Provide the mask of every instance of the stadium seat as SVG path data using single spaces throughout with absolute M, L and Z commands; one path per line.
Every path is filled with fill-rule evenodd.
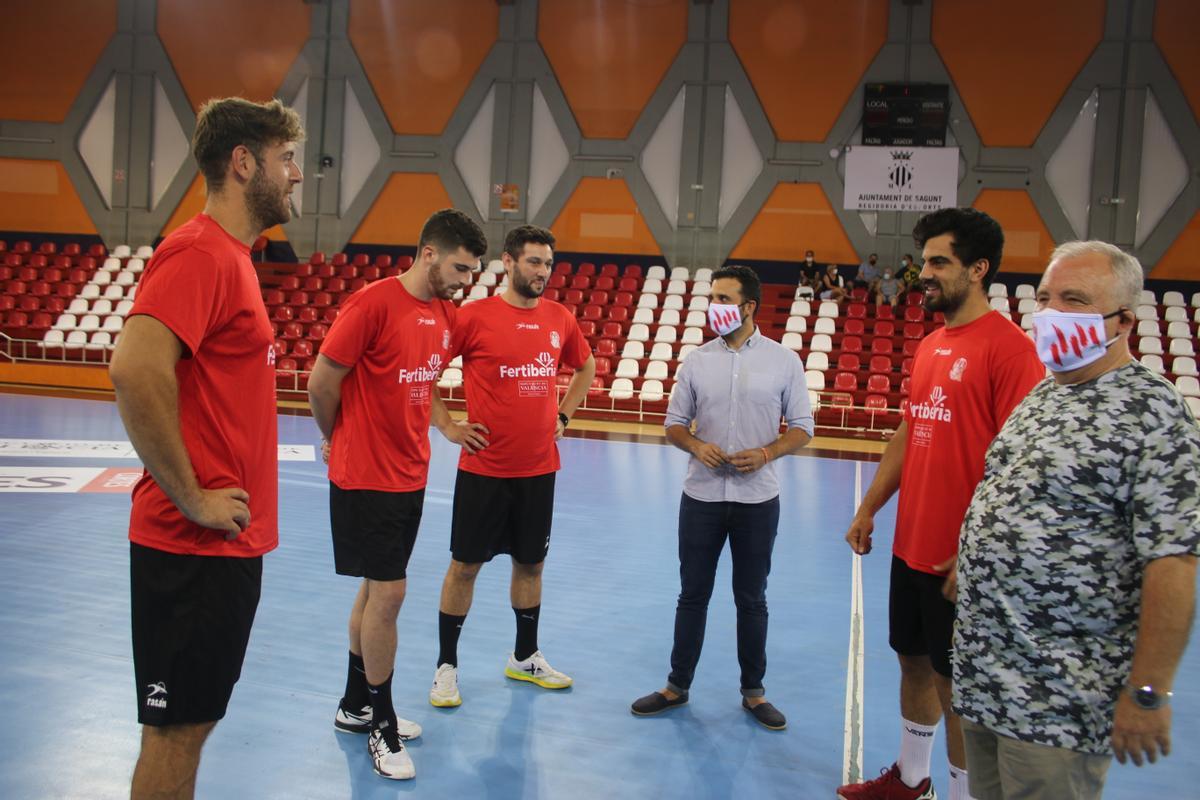
M 1005 297 L 992 297 L 989 301 L 990 307 L 995 310 L 1007 313 L 1009 310 L 1009 300 Z
M 843 337 L 841 344 L 843 352 L 854 353 L 861 353 L 863 350 L 863 342 L 861 337 L 849 336 Z
M 1006 285 L 1002 283 L 994 282 L 989 285 L 988 290 L 988 295 L 989 299 L 994 298 L 1008 298 L 1008 289 Z
M 678 363 L 682 363 L 688 355 L 698 349 L 698 345 L 690 344 L 683 344 L 680 349 L 676 359 Z
M 688 311 L 695 311 L 706 312 L 709 304 L 709 298 L 701 296 L 693 296 L 690 301 L 688 307 Z M 1198 314 L 1200 314 L 1200 310 L 1198 310 Z
M 880 320 L 875 323 L 875 326 L 873 332 L 875 336 L 895 336 L 895 323 L 890 320 Z
M 859 318 L 849 318 L 844 322 L 843 329 L 843 333 L 847 335 L 862 336 L 865 334 L 865 323 L 863 319 Z M 877 333 L 875 335 L 881 335 Z
M 668 379 L 668 369 L 667 362 L 663 361 L 652 361 L 647 364 L 644 378 L 650 380 L 657 380 L 662 381 Z
M 655 342 L 662 342 L 673 343 L 677 341 L 678 332 L 674 326 L 668 325 L 660 325 L 657 330 L 654 338 Z
M 700 327 L 686 327 L 680 340 L 682 344 L 690 344 L 699 345 L 703 343 L 703 329 Z
M 1188 339 L 1192 338 L 1192 330 L 1190 324 L 1185 321 L 1173 321 L 1168 324 L 1167 337 L 1172 339 L 1179 338 L 1183 338 Z
M 661 281 L 667 278 L 665 267 L 658 265 L 653 265 L 647 269 L 645 276 L 648 281 L 652 279 Z M 628 268 L 625 274 L 629 275 Z
M 830 336 L 825 334 L 817 334 L 812 337 L 809 350 L 828 353 L 832 351 L 832 342 Z
M 814 324 L 813 333 L 831 335 L 836 332 L 836 326 L 834 320 L 828 317 L 818 317 Z
M 787 320 L 785 327 L 785 331 L 801 333 L 807 332 L 807 321 L 805 316 L 790 316 Z M 825 320 L 818 320 L 819 322 Z
M 680 318 L 679 311 L 674 309 L 665 309 L 660 312 L 658 320 L 659 325 L 680 326 Z
M 1176 291 L 1169 291 L 1164 293 L 1163 298 L 1163 305 L 1167 307 L 1181 307 L 1185 306 L 1185 299 L 1183 293 Z
M 829 369 L 829 365 L 828 354 L 823 352 L 813 352 L 809 354 L 806 368 L 810 370 L 816 370 L 824 372 Z
M 1200 384 L 1196 376 L 1180 376 L 1175 379 L 1175 385 L 1179 393 L 1187 397 L 1200 397 Z
M 1143 354 L 1152 354 L 1163 355 L 1164 351 L 1162 346 L 1161 339 L 1156 336 L 1139 336 L 1136 347 L 1138 353 Z
M 1198 376 L 1196 358 L 1187 356 L 1178 356 L 1173 359 L 1171 371 L 1178 376 Z
M 1155 292 L 1144 288 L 1141 292 L 1140 303 L 1144 305 L 1156 306 L 1158 301 Z
M 861 361 L 859 355 L 852 353 L 842 353 L 837 360 L 837 371 L 855 372 L 861 368 Z
M 693 283 L 692 292 L 691 291 L 692 296 L 702 296 L 706 297 L 711 295 L 711 282 L 698 280 Z
M 641 399 L 645 402 L 660 402 L 665 398 L 664 385 L 661 380 L 654 379 L 650 379 L 643 382 L 640 391 Z
M 656 278 L 647 278 L 642 286 L 642 293 L 659 294 L 663 293 L 663 285 L 661 280 Z
M 1196 354 L 1191 339 L 1175 338 L 1177 339 L 1171 339 L 1168 352 L 1173 356 L 1178 356 L 1195 357 Z
M 610 397 L 615 400 L 628 400 L 632 398 L 634 393 L 634 389 L 632 380 L 627 378 L 615 378 L 610 389 Z
M 670 343 L 662 342 L 656 342 L 652 347 L 649 356 L 649 360 L 654 361 L 669 361 L 673 359 L 673 350 Z
M 826 385 L 824 372 L 810 369 L 805 372 L 807 388 L 813 391 L 824 391 Z
M 1036 297 L 1036 288 L 1031 284 L 1027 284 L 1023 283 L 1018 285 L 1015 290 L 1015 296 L 1018 300 L 1023 299 L 1031 299 Z
M 801 351 L 804 347 L 802 336 L 800 333 L 792 332 L 785 332 L 780 343 L 786 348 L 795 351 Z
M 704 312 L 696 311 L 688 311 L 684 323 L 685 327 L 698 327 L 703 328 L 707 323 L 707 317 Z
M 639 368 L 638 363 L 635 359 L 622 358 L 619 362 L 616 370 L 614 374 L 616 378 L 622 378 L 633 379 L 639 377 Z
M 795 300 L 792 304 L 789 311 L 789 316 L 796 316 L 807 317 L 812 315 L 811 306 L 809 302 L 805 300 Z
M 638 299 L 637 308 L 654 309 L 658 309 L 658 299 L 656 294 L 644 293 Z
M 1166 372 L 1161 356 L 1154 354 L 1147 354 L 1140 357 L 1140 363 L 1148 369 L 1157 374 L 1162 375 Z
M 646 342 L 650 339 L 649 330 L 647 325 L 638 323 L 634 323 L 631 327 L 629 332 L 628 339 L 632 341 Z
M 818 314 L 819 317 L 835 318 L 839 316 L 839 307 L 836 302 L 826 301 L 822 301 L 819 307 Z
M 1187 322 L 1188 318 L 1187 312 L 1185 308 L 1181 306 L 1169 306 L 1165 308 L 1163 319 L 1169 323 L 1178 321 Z
M 1136 310 L 1136 317 L 1139 321 L 1144 320 L 1153 320 L 1157 321 L 1159 318 L 1157 307 L 1153 305 L 1139 305 Z

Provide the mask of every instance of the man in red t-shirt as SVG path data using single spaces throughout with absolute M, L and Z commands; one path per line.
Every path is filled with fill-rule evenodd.
M 192 797 L 203 742 L 224 713 L 240 672 L 260 593 L 263 554 L 277 546 L 277 457 L 273 333 L 250 257 L 250 246 L 265 229 L 291 220 L 290 193 L 303 178 L 294 153 L 304 133 L 297 114 L 277 101 L 261 104 L 231 97 L 206 103 L 198 115 L 191 149 L 208 186 L 205 210 L 165 238 L 144 271 L 132 311 L 118 340 L 110 369 L 120 415 L 147 472 L 133 490 L 130 524 L 132 640 L 143 742 L 131 786 L 131 797 Z
M 550 540 L 555 474 L 560 465 L 556 443 L 589 388 L 595 372 L 594 358 L 573 314 L 556 302 L 540 299 L 550 277 L 555 239 L 549 230 L 526 224 L 507 233 L 502 256 L 509 282 L 503 293 L 460 308 L 451 349 L 463 357 L 468 419 L 485 427 L 489 437 L 485 448 L 463 447 L 456 481 L 451 538 L 452 560 L 442 587 L 439 618 L 440 655 L 429 702 L 442 708 L 461 704 L 457 683 L 457 642 L 472 600 L 474 581 L 483 563 L 502 553 L 512 555 L 511 598 L 516 619 L 516 643 L 505 669 L 506 676 L 552 689 L 569 687 L 571 679 L 549 665 L 537 646 L 543 566 Z M 560 405 L 557 397 L 556 378 L 560 363 L 576 369 Z
M 413 266 L 399 278 L 380 280 L 355 293 L 343 306 L 324 342 L 307 386 L 313 416 L 323 436 L 323 451 L 329 464 L 331 525 L 336 573 L 362 578 L 349 618 L 350 644 L 346 688 L 335 715 L 334 728 L 348 733 L 369 733 L 368 746 L 376 772 L 389 779 L 414 778 L 415 768 L 401 741 L 420 736 L 420 725 L 398 718 L 392 704 L 391 682 L 397 645 L 396 622 L 406 591 L 406 568 L 418 533 L 430 456 L 428 432 L 438 376 L 449 355 L 456 308 L 448 300 L 469 281 L 488 245 L 479 224 L 460 211 L 447 209 L 434 213 L 422 227 Z M 482 443 L 472 425 L 442 427 L 451 440 Z
M 855 554 L 870 552 L 874 514 L 900 489 L 890 582 L 889 640 L 900 661 L 902 733 L 899 760 L 876 780 L 839 787 L 838 795 L 846 800 L 922 800 L 935 797 L 930 774 L 933 740 L 940 717 L 946 716 L 951 783 L 949 800 L 968 800 L 967 768 L 960 722 L 951 709 L 951 645 L 954 616 L 955 565 L 961 524 L 976 485 L 982 477 L 985 451 L 1014 408 L 1046 374 L 1031 340 L 1017 326 L 989 306 L 986 288 L 999 268 L 1004 238 L 999 224 L 978 210 L 951 208 L 931 213 L 919 219 L 912 236 L 923 250 L 924 266 L 920 275 L 926 310 L 945 313 L 946 326 L 927 335 L 915 354 L 908 409 L 845 536 Z

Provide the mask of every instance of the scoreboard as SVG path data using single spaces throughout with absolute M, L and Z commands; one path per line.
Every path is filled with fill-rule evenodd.
M 948 84 L 864 84 L 864 106 L 862 144 L 868 146 L 893 146 L 940 147 L 946 145 L 946 131 L 950 101 Z

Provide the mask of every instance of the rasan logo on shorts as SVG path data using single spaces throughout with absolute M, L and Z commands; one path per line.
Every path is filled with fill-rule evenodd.
M 514 378 L 553 377 L 557 371 L 557 366 L 554 358 L 547 352 L 541 352 L 533 362 L 515 367 L 500 365 L 499 369 L 501 378 Z
M 154 708 L 165 709 L 167 706 L 167 690 L 165 686 L 165 682 L 161 681 L 147 685 L 147 694 L 145 700 L 146 706 Z
M 950 423 L 952 419 L 951 410 L 945 407 L 947 396 L 941 386 L 935 386 L 930 394 L 928 402 L 910 404 L 909 408 L 914 419 L 923 420 L 935 420 Z
M 398 383 L 416 383 L 421 382 L 426 383 L 435 381 L 441 369 L 442 359 L 440 354 L 434 353 L 429 357 L 427 365 L 419 366 L 413 370 L 399 369 Z

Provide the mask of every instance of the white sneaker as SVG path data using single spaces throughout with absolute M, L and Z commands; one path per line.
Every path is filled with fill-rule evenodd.
M 335 729 L 341 732 L 360 734 L 370 732 L 373 715 L 372 708 L 369 704 L 356 712 L 347 710 L 339 705 L 334 722 Z M 400 738 L 406 741 L 420 737 L 422 730 L 420 724 L 398 717 L 396 729 Z
M 455 707 L 461 705 L 462 701 L 458 688 L 457 679 L 457 668 L 452 665 L 445 663 L 438 667 L 429 695 L 430 703 L 436 707 Z
M 368 751 L 371 756 L 375 771 L 382 776 L 390 779 L 401 780 L 415 778 L 415 767 L 400 738 L 394 731 L 376 728 L 371 731 L 368 741 Z
M 522 661 L 517 661 L 512 653 L 510 653 L 504 675 L 512 679 L 531 682 L 544 688 L 551 689 L 563 689 L 572 685 L 572 678 L 556 670 L 550 666 L 540 651 L 536 651 L 528 658 Z

